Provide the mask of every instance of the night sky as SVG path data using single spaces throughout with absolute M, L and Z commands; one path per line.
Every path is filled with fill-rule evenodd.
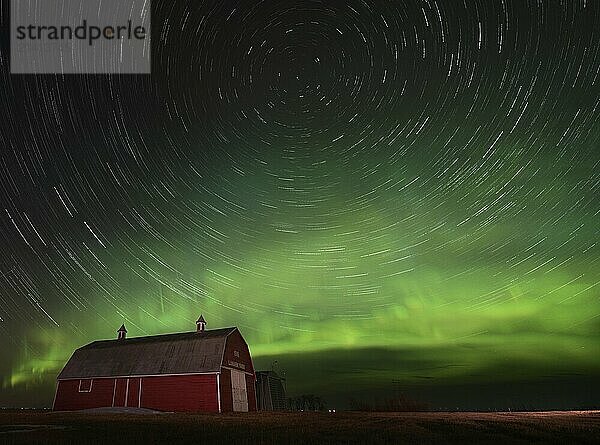
M 152 75 L 10 75 L 7 1 L 1 0 L 0 100 L 0 406 L 51 406 L 56 375 L 75 348 L 96 339 L 113 338 L 124 321 L 131 337 L 192 330 L 201 312 L 211 328 L 238 326 L 248 342 L 257 368 L 285 371 L 290 396 L 312 392 L 341 407 L 351 398 L 380 397 L 401 391 L 437 407 L 489 408 L 597 406 L 600 394 L 600 6 L 596 0 L 472 0 L 254 1 L 152 2 Z

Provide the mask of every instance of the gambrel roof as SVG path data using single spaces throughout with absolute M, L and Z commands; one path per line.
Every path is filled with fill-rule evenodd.
M 57 380 L 84 378 L 132 376 L 168 375 L 220 372 L 227 337 L 238 329 L 235 327 L 197 332 L 189 332 L 114 340 L 95 341 L 76 350 L 58 376 Z

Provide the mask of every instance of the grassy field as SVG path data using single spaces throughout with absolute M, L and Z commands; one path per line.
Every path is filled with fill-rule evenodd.
M 548 443 L 563 443 L 600 444 L 600 411 L 581 412 L 509 413 L 366 413 L 350 412 L 330 414 L 324 413 L 255 413 L 211 415 L 203 414 L 56 413 L 46 412 L 0 412 L 0 444 L 145 444 L 269 444 L 366 444 L 493 443 L 503 444 Z

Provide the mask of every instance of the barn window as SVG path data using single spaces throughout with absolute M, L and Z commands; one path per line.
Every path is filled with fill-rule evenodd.
M 80 379 L 79 384 L 79 392 L 91 392 L 92 386 L 92 379 Z

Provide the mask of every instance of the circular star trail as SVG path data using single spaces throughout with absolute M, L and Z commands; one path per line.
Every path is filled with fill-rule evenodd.
M 531 379 L 575 373 L 597 375 L 600 369 L 600 249 L 598 245 L 600 209 L 600 7 L 593 1 L 492 0 L 436 1 L 307 1 L 205 2 L 195 5 L 154 0 L 152 7 L 152 75 L 9 75 L 7 40 L 0 47 L 1 82 L 0 167 L 0 339 L 2 389 L 9 399 L 32 385 L 50 382 L 75 347 L 98 338 L 110 338 L 123 321 L 133 336 L 194 329 L 194 321 L 202 311 L 211 327 L 239 325 L 258 363 L 277 359 L 289 372 L 291 389 L 341 392 L 344 385 L 381 389 L 395 380 L 410 384 Z M 7 6 L 2 4 L 2 24 L 8 24 Z M 326 378 L 336 368 L 335 383 Z

